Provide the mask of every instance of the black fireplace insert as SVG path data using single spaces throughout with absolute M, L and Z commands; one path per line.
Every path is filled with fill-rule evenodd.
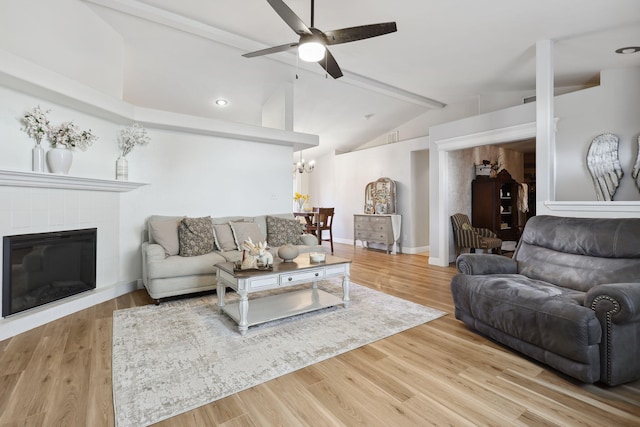
M 7 236 L 3 237 L 2 317 L 14 314 L 96 288 L 96 246 L 97 228 Z

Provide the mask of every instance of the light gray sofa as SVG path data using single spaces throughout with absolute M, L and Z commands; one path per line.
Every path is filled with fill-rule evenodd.
M 266 240 L 268 235 L 267 225 L 267 215 L 251 217 L 240 216 L 211 218 L 212 224 L 218 231 L 216 243 L 211 252 L 196 256 L 179 256 L 178 251 L 178 226 L 184 216 L 166 216 L 154 215 L 147 219 L 145 234 L 147 240 L 142 243 L 143 283 L 150 296 L 159 303 L 161 298 L 215 289 L 217 285 L 215 264 L 241 260 L 242 253 L 231 240 L 237 237 L 231 234 L 233 229 L 226 230 L 229 224 L 237 224 L 256 223 L 260 231 L 260 235 L 253 238 L 254 242 Z M 297 247 L 300 253 L 317 252 L 324 252 L 324 248 L 317 244 L 316 235 L 301 235 Z M 292 214 L 270 214 L 269 216 L 297 222 Z M 271 252 L 277 260 L 278 247 L 270 247 Z M 241 244 L 245 237 L 237 235 Z M 222 233 L 227 233 L 226 238 Z
M 451 286 L 456 318 L 485 335 L 585 383 L 602 382 L 610 386 L 640 379 L 640 268 L 640 218 L 613 219 L 571 218 L 538 215 L 529 220 L 512 259 L 492 254 L 462 254 L 456 262 L 460 273 L 452 278 Z

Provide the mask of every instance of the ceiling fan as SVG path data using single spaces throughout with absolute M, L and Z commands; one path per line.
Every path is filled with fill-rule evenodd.
M 283 20 L 300 36 L 299 41 L 244 54 L 243 56 L 248 58 L 286 51 L 297 47 L 300 59 L 310 62 L 317 62 L 335 79 L 344 76 L 335 59 L 326 46 L 351 42 L 382 35 L 397 31 L 396 22 L 390 22 L 366 25 L 346 28 L 324 32 L 314 27 L 314 0 L 311 0 L 311 26 L 309 27 L 281 0 L 266 0 Z

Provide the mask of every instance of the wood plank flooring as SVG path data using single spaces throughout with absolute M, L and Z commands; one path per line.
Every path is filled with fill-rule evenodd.
M 403 298 L 448 312 L 447 316 L 290 374 L 162 422 L 158 426 L 412 426 L 443 425 L 466 426 L 476 425 L 625 426 L 640 425 L 640 381 L 612 388 L 579 383 L 497 344 L 471 331 L 454 318 L 449 283 L 455 269 L 428 266 L 428 258 L 418 255 L 387 255 L 383 252 L 335 244 L 335 255 L 353 259 L 351 281 Z M 152 303 L 145 291 L 139 290 L 0 342 L 0 426 L 114 426 L 111 380 L 112 311 Z

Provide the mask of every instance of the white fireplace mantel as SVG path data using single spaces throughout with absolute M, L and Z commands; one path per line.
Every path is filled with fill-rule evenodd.
M 127 192 L 149 184 L 126 181 L 111 180 L 81 177 L 46 173 L 15 171 L 0 170 L 0 186 L 35 187 L 39 188 L 62 189 L 117 192 Z

